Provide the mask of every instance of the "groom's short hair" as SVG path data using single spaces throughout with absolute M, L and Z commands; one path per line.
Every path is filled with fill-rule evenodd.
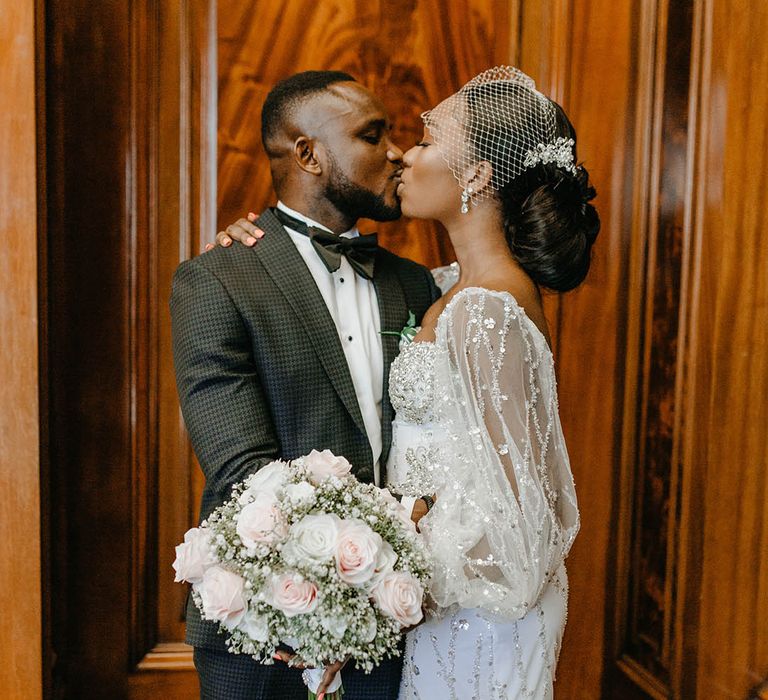
M 351 81 L 355 82 L 355 78 L 349 74 L 341 71 L 306 71 L 294 75 L 279 82 L 274 86 L 267 96 L 262 109 L 261 126 L 262 142 L 266 152 L 271 158 L 275 153 L 275 146 L 287 120 L 295 109 L 306 99 L 326 89 L 331 85 L 340 82 Z

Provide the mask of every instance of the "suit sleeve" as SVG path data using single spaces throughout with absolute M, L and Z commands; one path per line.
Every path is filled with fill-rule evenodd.
M 226 494 L 230 486 L 278 456 L 278 442 L 269 409 L 253 360 L 251 340 L 238 310 L 221 282 L 210 272 L 194 261 L 187 261 L 179 267 L 174 277 L 170 303 L 175 371 L 182 412 L 194 449 L 209 485 L 222 494 Z

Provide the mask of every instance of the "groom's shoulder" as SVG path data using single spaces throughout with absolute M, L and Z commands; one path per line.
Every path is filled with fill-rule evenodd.
M 387 267 L 395 269 L 399 275 L 408 277 L 421 278 L 425 276 L 431 276 L 429 269 L 423 265 L 412 260 L 398 255 L 380 246 L 379 251 L 379 263 Z
M 228 287 L 242 280 L 257 278 L 262 270 L 262 266 L 255 255 L 253 249 L 239 244 L 234 244 L 228 247 L 219 246 L 180 263 L 175 273 L 175 278 L 211 278 Z

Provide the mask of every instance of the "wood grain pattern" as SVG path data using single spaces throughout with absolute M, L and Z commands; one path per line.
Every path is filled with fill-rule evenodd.
M 22 700 L 38 698 L 42 696 L 42 637 L 39 427 L 38 378 L 38 340 L 37 249 L 35 232 L 37 223 L 37 177 L 35 74 L 35 2 L 0 0 L 0 102 L 3 106 L 0 112 L 0 238 L 4 243 L 4 252 L 0 259 L 0 375 L 0 518 L 3 527 L 0 542 L 0 605 L 5 612 L 0 623 L 0 647 L 3 651 L 3 662 L 0 666 L 0 697 Z
M 602 697 L 606 634 L 606 590 L 616 529 L 613 495 L 620 443 L 620 419 L 623 402 L 623 376 L 627 321 L 627 277 L 634 212 L 632 196 L 635 155 L 635 65 L 637 8 L 629 4 L 600 0 L 574 0 L 570 8 L 560 8 L 571 21 L 547 19 L 547 26 L 561 26 L 560 44 L 569 45 L 564 66 L 557 68 L 550 57 L 546 64 L 550 91 L 559 96 L 577 131 L 579 156 L 585 163 L 599 195 L 595 201 L 603 224 L 594 249 L 592 268 L 583 286 L 559 299 L 556 354 L 561 415 L 577 488 L 582 524 L 568 562 L 570 585 L 569 614 L 558 671 L 557 697 L 584 700 Z M 534 41 L 531 51 L 541 47 Z
M 690 344 L 691 365 L 687 390 L 686 455 L 693 495 L 686 506 L 689 518 L 702 532 L 690 537 L 687 568 L 700 582 L 695 642 L 698 646 L 697 691 L 699 697 L 745 698 L 751 688 L 768 679 L 768 563 L 768 441 L 765 428 L 768 423 L 768 240 L 765 234 L 768 217 L 765 195 L 768 185 L 768 92 L 763 88 L 768 80 L 768 7 L 764 4 L 719 3 L 708 1 L 699 5 L 702 65 L 700 72 L 697 153 L 694 184 L 697 204 L 696 241 L 691 294 Z
M 50 528 L 53 651 L 55 655 L 53 696 L 152 698 L 176 685 L 184 698 L 197 696 L 197 683 L 188 647 L 168 656 L 165 645 L 183 640 L 182 608 L 187 591 L 173 582 L 173 548 L 194 516 L 197 479 L 180 417 L 173 376 L 167 307 L 171 276 L 178 262 L 197 248 L 209 188 L 199 186 L 206 119 L 200 113 L 202 66 L 203 40 L 214 20 L 207 3 L 152 0 L 85 7 L 79 0 L 57 0 L 46 4 L 48 97 L 48 180 L 50 265 L 47 273 L 49 339 L 47 346 L 51 449 Z M 100 100 L 91 100 L 95 83 L 99 86 Z
M 635 510 L 632 546 L 635 556 L 630 574 L 627 605 L 628 617 L 624 652 L 637 660 L 662 688 L 670 682 L 671 644 L 670 632 L 674 616 L 677 530 L 678 447 L 679 443 L 677 392 L 682 357 L 679 353 L 679 322 L 681 315 L 681 279 L 686 230 L 685 223 L 690 207 L 690 199 L 686 196 L 688 152 L 688 112 L 693 2 L 676 2 L 661 6 L 658 21 L 655 99 L 660 106 L 655 132 L 658 139 L 653 146 L 655 164 L 653 186 L 657 189 L 646 242 L 645 268 L 646 272 L 643 333 L 639 341 L 643 349 L 639 411 L 640 431 L 636 453 L 634 485 Z

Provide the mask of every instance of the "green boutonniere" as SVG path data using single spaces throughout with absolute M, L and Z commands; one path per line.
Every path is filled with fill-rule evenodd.
M 381 335 L 392 335 L 397 336 L 406 343 L 412 342 L 418 331 L 416 327 L 416 318 L 414 313 L 409 310 L 409 315 L 407 323 L 401 331 L 381 331 Z

